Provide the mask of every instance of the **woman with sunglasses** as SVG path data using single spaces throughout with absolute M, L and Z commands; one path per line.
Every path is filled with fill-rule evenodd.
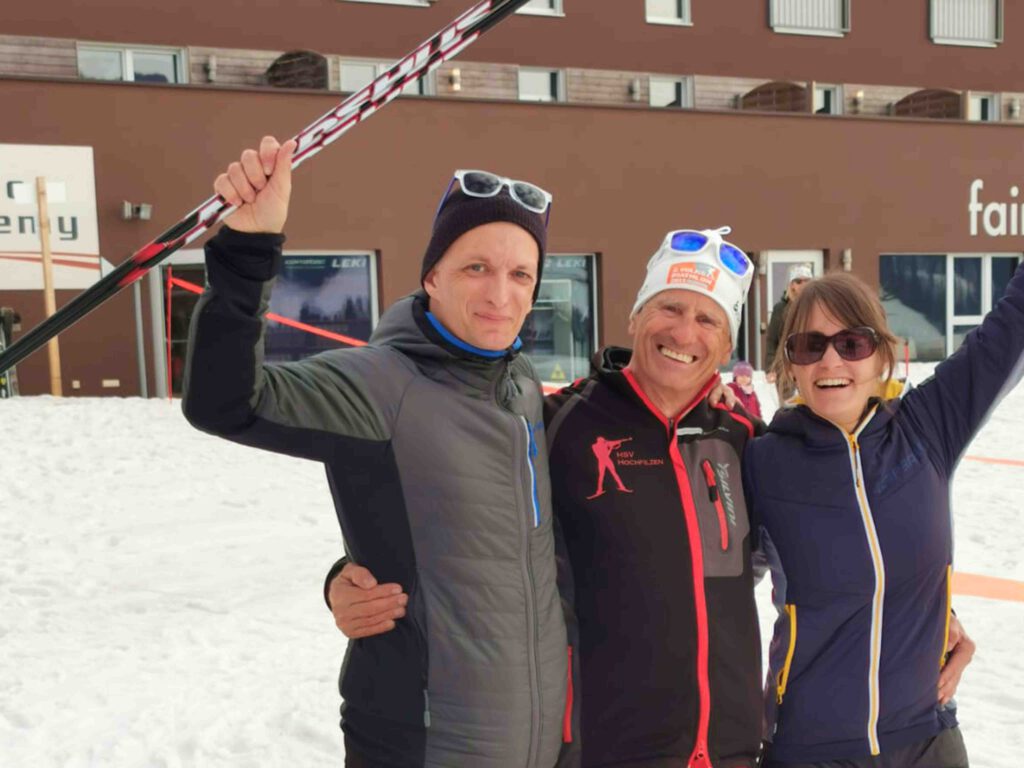
M 854 277 L 840 273 L 808 282 L 784 325 L 784 355 L 775 363 L 779 388 L 795 383 L 799 394 L 773 419 L 766 436 L 751 442 L 743 466 L 746 495 L 761 534 L 761 547 L 773 571 L 773 598 L 780 611 L 771 646 L 766 698 L 767 729 L 764 765 L 770 768 L 962 768 L 969 765 L 953 707 L 949 703 L 949 669 L 940 677 L 947 650 L 950 619 L 952 540 L 949 499 L 952 474 L 962 454 L 1001 396 L 1019 380 L 1024 354 L 1024 270 L 1018 269 L 1003 298 L 954 355 L 937 366 L 931 379 L 905 393 L 892 381 L 896 342 L 876 294 Z

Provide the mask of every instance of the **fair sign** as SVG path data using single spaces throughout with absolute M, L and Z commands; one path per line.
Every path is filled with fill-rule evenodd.
M 0 144 L 0 290 L 42 290 L 43 282 L 36 178 L 46 178 L 47 199 L 51 233 L 50 242 L 55 289 L 85 289 L 114 267 L 99 256 L 99 245 L 92 147 Z
M 989 237 L 1024 236 L 1024 200 L 1021 196 L 1021 188 L 1016 185 L 1011 186 L 1004 192 L 997 195 L 1000 199 L 986 201 L 984 198 L 991 196 L 991 192 L 986 192 L 984 180 L 975 178 L 970 185 L 968 207 L 970 236 L 977 236 L 983 232 Z

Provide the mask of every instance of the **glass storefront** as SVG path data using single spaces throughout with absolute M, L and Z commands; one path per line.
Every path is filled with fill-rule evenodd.
M 1019 261 L 1019 255 L 1003 254 L 883 254 L 880 258 L 880 297 L 889 319 L 890 327 L 897 336 L 907 340 L 911 361 L 941 361 L 958 348 L 967 334 L 980 323 L 984 316 L 1005 292 L 1005 288 Z
M 377 319 L 375 262 L 372 254 L 315 254 L 287 253 L 272 294 L 269 312 L 316 328 L 363 341 L 368 340 Z M 587 374 L 596 345 L 595 259 L 593 255 L 547 255 L 539 297 L 520 334 L 542 380 L 565 384 Z M 344 345 L 338 341 L 268 319 L 266 338 L 266 361 L 271 362 L 293 361 Z M 183 287 L 174 286 L 171 293 L 170 358 L 172 392 L 180 395 L 190 320 L 199 296 Z M 202 264 L 174 265 L 173 276 L 201 287 L 205 284 L 205 268 Z
M 556 383 L 568 383 L 588 373 L 590 358 L 596 350 L 596 317 L 595 294 L 596 278 L 595 259 L 594 255 L 548 255 L 545 260 L 542 283 L 535 306 L 525 322 L 521 334 L 524 346 L 522 350 L 528 354 L 542 380 Z
M 333 333 L 364 341 L 369 339 L 375 320 L 374 304 L 376 291 L 373 286 L 372 259 L 370 254 L 347 255 L 289 254 L 285 256 L 281 272 L 272 292 L 269 312 Z M 270 320 L 266 331 L 266 361 L 271 362 L 295 361 L 339 346 L 339 341 Z

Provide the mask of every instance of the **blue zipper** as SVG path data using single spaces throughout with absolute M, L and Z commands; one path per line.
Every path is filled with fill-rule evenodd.
M 534 466 L 534 458 L 538 455 L 538 451 L 534 435 L 533 427 L 525 417 L 521 417 L 526 428 L 528 437 L 527 463 L 529 468 L 532 487 L 532 500 L 534 516 L 534 526 L 538 528 L 540 523 L 539 500 L 536 474 Z

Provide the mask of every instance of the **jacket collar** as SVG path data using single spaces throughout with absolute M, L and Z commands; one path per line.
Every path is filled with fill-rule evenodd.
M 619 347 L 606 347 L 594 355 L 591 362 L 592 374 L 611 388 L 629 399 L 651 414 L 667 427 L 668 419 L 654 405 L 640 387 L 634 376 L 626 369 L 633 353 L 630 349 Z M 705 400 L 709 392 L 719 380 L 717 373 L 708 380 L 690 403 L 681 410 L 674 418 L 687 414 Z
M 768 427 L 768 432 L 796 436 L 808 444 L 819 447 L 834 444 L 846 444 L 848 433 L 837 425 L 813 413 L 800 395 L 790 398 L 776 413 Z M 894 414 L 893 401 L 902 399 L 913 387 L 908 381 L 892 379 L 879 389 L 878 395 L 869 399 L 855 432 L 861 440 L 884 429 Z
M 422 290 L 396 301 L 382 316 L 370 340 L 370 345 L 391 347 L 401 352 L 414 361 L 423 373 L 430 378 L 485 395 L 493 394 L 496 381 L 506 372 L 509 363 L 517 357 L 522 344 L 518 338 L 513 346 L 506 350 L 498 352 L 478 349 L 461 340 L 441 325 L 429 311 L 428 298 Z

